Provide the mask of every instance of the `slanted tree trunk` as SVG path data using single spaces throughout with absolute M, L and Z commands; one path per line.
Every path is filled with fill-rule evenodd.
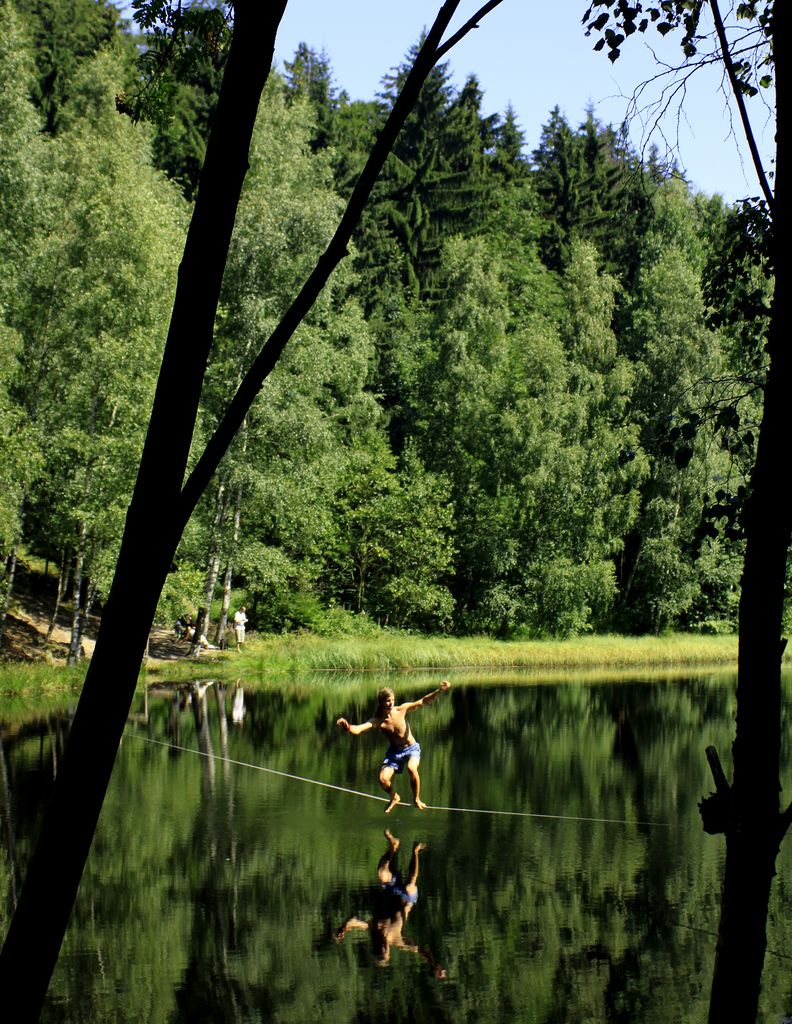
M 727 1020 L 740 1024 L 753 1024 L 756 1018 L 765 950 L 768 901 L 778 847 L 790 823 L 790 810 L 780 814 L 781 689 L 782 633 L 785 574 L 792 529 L 792 503 L 780 496 L 779 481 L 787 472 L 789 447 L 789 402 L 792 391 L 790 344 L 792 278 L 785 248 L 790 235 L 790 119 L 787 87 L 790 20 L 789 5 L 778 1 L 774 7 L 773 39 L 777 98 L 777 151 L 773 224 L 775 287 L 768 344 L 769 366 L 765 385 L 763 414 L 745 519 L 746 547 L 741 590 L 736 735 L 733 747 L 733 781 L 730 788 L 722 779 L 717 796 L 703 803 L 702 812 L 715 818 L 710 830 L 726 832 L 726 866 L 709 1016 L 711 1024 Z
M 33 1024 L 37 1020 L 72 909 L 134 693 L 139 667 L 162 587 L 186 523 L 284 347 L 343 257 L 371 190 L 430 70 L 502 0 L 490 0 L 444 44 L 440 42 L 460 0 L 446 0 L 430 30 L 385 125 L 380 131 L 333 239 L 284 317 L 257 356 L 187 481 L 183 484 L 211 344 L 216 308 L 260 96 L 271 66 L 276 32 L 287 0 L 235 0 L 232 39 L 178 279 L 173 311 L 146 439 L 112 585 L 104 609 L 99 636 L 72 725 L 65 754 L 0 958 L 0 985 L 4 1010 L 16 1024 Z
M 129 510 L 113 583 L 104 610 L 100 633 L 71 729 L 66 752 L 0 959 L 0 985 L 9 1019 L 24 1024 L 37 1021 L 72 908 L 134 692 L 140 661 L 163 585 L 184 526 L 184 508 L 179 499 L 211 343 L 219 291 L 240 192 L 248 164 L 248 152 L 260 96 L 271 66 L 276 32 L 287 1 L 236 0 L 234 31 L 178 280 L 172 317 L 139 473 Z

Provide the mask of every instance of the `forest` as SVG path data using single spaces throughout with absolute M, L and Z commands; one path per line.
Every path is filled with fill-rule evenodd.
M 432 70 L 356 230 L 351 257 L 340 265 L 266 382 L 183 535 L 160 600 L 157 619 L 168 624 L 186 609 L 209 608 L 214 636 L 223 637 L 231 602 L 245 601 L 253 629 L 272 632 L 306 629 L 325 635 L 380 627 L 525 639 L 598 633 L 735 632 L 744 544 L 741 516 L 761 409 L 772 282 L 765 215 L 758 199 L 733 205 L 691 189 L 677 168 L 636 153 L 621 126 L 603 125 L 592 108 L 580 124 L 551 109 L 532 153 L 512 109 L 488 114 L 475 75 L 456 88 L 447 61 Z M 112 5 L 91 0 L 2 0 L 0 10 L 0 625 L 13 599 L 17 562 L 32 555 L 59 572 L 58 600 L 73 610 L 71 654 L 76 659 L 87 617 L 100 611 L 110 586 L 155 392 L 184 241 L 223 65 L 223 49 L 203 46 L 189 84 L 173 80 L 150 120 L 138 120 L 127 97 L 136 77 L 137 31 Z M 262 102 L 226 270 L 194 446 L 199 453 L 257 352 L 324 248 L 415 54 L 384 77 L 376 97 L 352 101 L 310 39 L 269 79 Z

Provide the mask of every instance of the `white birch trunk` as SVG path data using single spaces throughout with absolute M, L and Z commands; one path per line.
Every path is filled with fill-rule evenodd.
M 68 587 L 70 572 L 70 561 L 68 555 L 70 545 L 66 544 L 63 549 L 58 580 L 58 585 L 55 604 L 49 624 L 46 636 L 47 641 L 50 641 L 55 627 L 59 610 L 63 600 L 64 595 Z
M 218 625 L 214 642 L 225 649 L 225 641 L 228 625 L 228 617 L 231 599 L 231 588 L 234 565 L 234 559 L 240 531 L 243 486 L 241 481 L 239 481 L 236 492 L 232 535 L 228 559 L 224 576 L 222 605 L 220 618 Z
M 14 588 L 19 546 L 21 539 L 26 510 L 26 495 L 24 492 L 20 501 L 19 520 L 16 535 L 7 562 L 7 574 L 0 613 L 0 643 L 2 638 Z
M 85 560 L 85 553 L 87 530 L 84 520 L 80 525 L 79 543 L 76 551 L 72 583 L 72 619 L 70 639 L 67 661 L 68 666 L 74 666 L 78 659 L 82 636 L 82 620 L 81 609 L 83 572 Z
M 220 566 L 221 528 L 227 513 L 225 483 L 221 481 L 218 487 L 215 502 L 215 511 L 212 522 L 209 545 L 208 562 L 204 591 L 204 605 L 206 609 L 206 615 L 204 631 L 208 636 L 211 620 L 211 607 L 219 575 Z

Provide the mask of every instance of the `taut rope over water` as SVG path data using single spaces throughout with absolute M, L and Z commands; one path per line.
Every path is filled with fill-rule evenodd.
M 133 733 L 135 737 L 155 745 L 192 754 L 238 766 L 352 795 L 387 803 L 386 797 L 357 790 L 238 760 L 159 740 Z M 551 814 L 532 812 L 427 805 L 427 809 L 437 811 L 544 819 L 639 826 L 670 827 L 669 823 L 607 818 Z M 410 807 L 410 803 L 402 801 L 399 806 Z

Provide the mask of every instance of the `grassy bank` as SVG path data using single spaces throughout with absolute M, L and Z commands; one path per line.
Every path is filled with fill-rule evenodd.
M 66 697 L 70 695 L 79 696 L 85 674 L 85 664 L 70 669 L 64 665 L 56 666 L 39 662 L 35 663 L 23 662 L 5 662 L 0 665 L 0 697 L 24 697 L 38 702 L 47 697 Z
M 690 668 L 696 666 L 736 666 L 737 637 L 678 634 L 660 637 L 593 636 L 573 639 L 524 642 L 497 641 L 486 637 L 425 637 L 385 632 L 372 636 L 330 639 L 308 634 L 262 637 L 252 637 L 243 653 L 229 652 L 151 663 L 143 669 L 142 677 L 151 682 L 157 679 L 184 680 L 210 676 L 229 679 L 298 679 L 306 676 L 363 673 L 382 675 L 392 672 L 443 672 L 451 675 L 456 671 L 473 670 L 482 675 L 518 669 L 530 673 L 651 671 Z M 86 666 L 71 669 L 36 664 L 8 663 L 0 668 L 0 695 L 24 695 L 34 699 L 51 694 L 78 694 Z
M 512 642 L 498 641 L 485 637 L 423 637 L 384 632 L 379 636 L 330 639 L 307 634 L 253 638 L 240 655 L 233 652 L 200 660 L 207 674 L 292 677 L 306 673 L 329 672 L 349 673 L 434 670 L 452 672 L 457 669 L 507 670 L 516 669 L 531 671 L 578 669 L 651 669 L 711 665 L 736 665 L 737 637 L 682 634 L 659 637 L 635 637 L 605 636 L 553 641 Z M 146 674 L 181 679 L 196 675 L 196 662 L 179 661 L 150 667 Z

